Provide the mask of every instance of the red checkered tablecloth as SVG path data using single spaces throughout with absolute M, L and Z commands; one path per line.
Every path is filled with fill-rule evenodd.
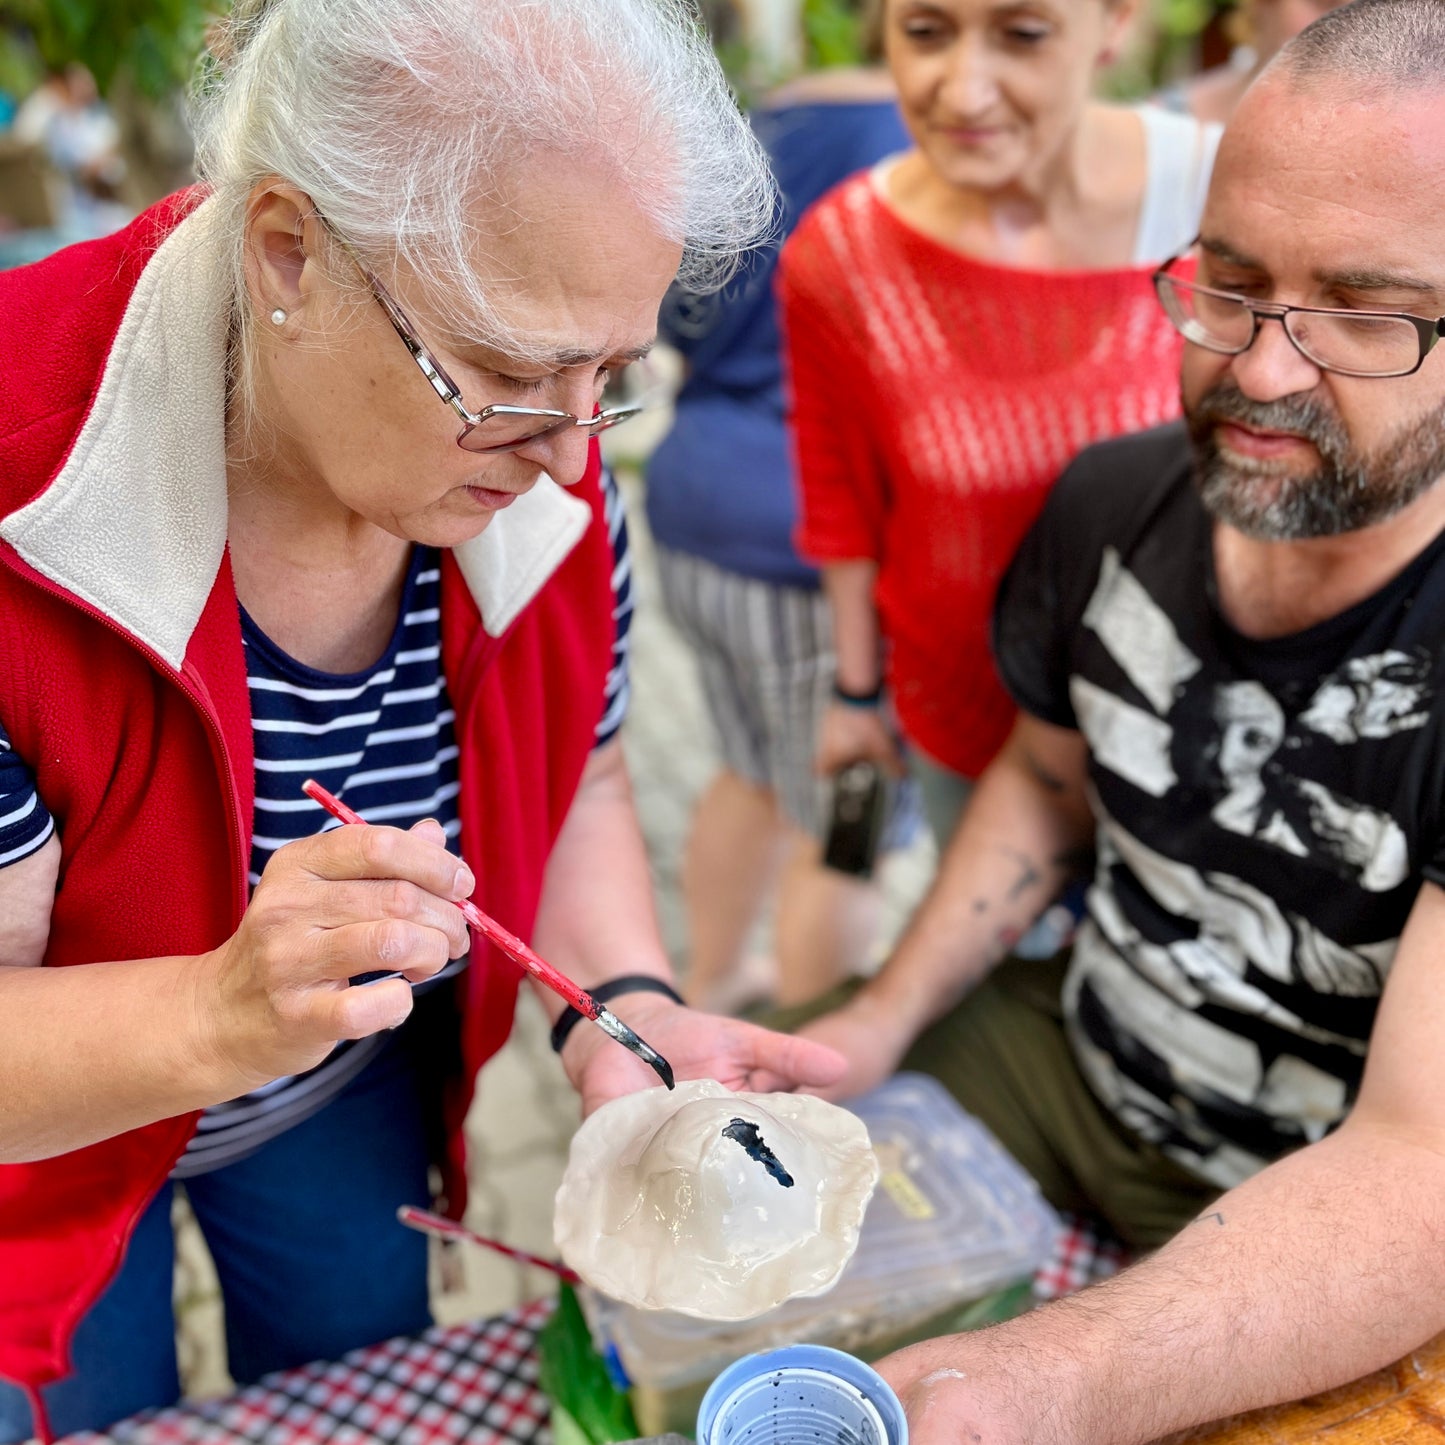
M 137 1415 L 102 1434 L 88 1433 L 67 1437 L 68 1445 L 90 1445 L 104 1439 L 134 1445 L 410 1445 L 550 1445 L 547 1402 L 537 1386 L 536 1336 L 550 1313 L 550 1302 L 542 1299 L 495 1318 L 398 1338 L 354 1352 L 341 1359 L 278 1373 L 226 1397 Z M 1050 1257 L 1034 1276 L 1034 1296 L 1045 1301 L 1115 1273 L 1124 1261 L 1123 1248 L 1086 1220 L 1067 1217 Z
M 1035 1273 L 1033 1292 L 1036 1300 L 1043 1302 L 1074 1292 L 1118 1272 L 1128 1260 L 1126 1248 L 1097 1221 L 1082 1216 L 1063 1215 L 1063 1224 L 1050 1255 Z
M 137 1445 L 347 1445 L 550 1445 L 549 1405 L 537 1386 L 536 1336 L 551 1310 L 544 1299 L 491 1319 L 398 1338 L 354 1352 L 335 1362 L 322 1362 L 270 1376 L 227 1397 L 138 1415 L 114 1426 L 105 1434 L 84 1433 L 66 1437 L 68 1445 L 107 1440 Z

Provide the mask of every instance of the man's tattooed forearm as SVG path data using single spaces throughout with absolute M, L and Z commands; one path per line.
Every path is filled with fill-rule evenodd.
M 1064 793 L 1068 787 L 1067 782 L 1039 761 L 1032 752 L 1024 747 L 1023 752 L 1024 762 L 1033 778 L 1051 793 Z
M 1013 859 L 1019 866 L 1019 873 L 1006 894 L 1008 901 L 1014 901 L 1024 893 L 1043 881 L 1043 876 L 1033 859 L 1026 854 L 1010 849 L 1004 849 L 1005 854 Z

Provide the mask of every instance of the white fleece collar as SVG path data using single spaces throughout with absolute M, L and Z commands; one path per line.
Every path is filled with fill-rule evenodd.
M 207 201 L 181 223 L 146 265 L 123 316 L 92 407 L 61 470 L 44 493 L 0 523 L 0 533 L 31 566 L 124 627 L 171 666 L 179 670 L 221 564 L 227 533 L 224 410 L 229 294 L 215 239 L 216 208 Z M 544 475 L 530 491 L 494 518 L 486 531 L 454 551 L 489 635 L 503 634 L 586 533 L 592 514 L 587 503 Z

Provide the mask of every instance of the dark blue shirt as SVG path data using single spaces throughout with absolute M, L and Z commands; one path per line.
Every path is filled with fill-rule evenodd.
M 678 398 L 674 426 L 648 464 L 647 509 L 654 535 L 665 546 L 697 556 L 729 570 L 777 584 L 817 587 L 817 572 L 799 559 L 792 542 L 797 507 L 785 406 L 780 331 L 773 293 L 777 246 L 759 251 L 721 294 L 704 297 L 674 290 L 663 307 L 662 333 L 688 360 L 689 375 Z M 769 155 L 782 197 L 779 245 L 807 208 L 842 179 L 909 145 L 908 135 L 892 100 L 781 104 L 761 109 L 752 116 L 753 129 Z

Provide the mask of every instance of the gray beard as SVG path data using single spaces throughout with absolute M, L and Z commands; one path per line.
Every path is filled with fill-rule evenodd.
M 1378 452 L 1366 455 L 1353 448 L 1337 417 L 1310 397 L 1290 397 L 1267 403 L 1252 402 L 1233 386 L 1224 383 L 1207 393 L 1186 417 L 1194 453 L 1194 481 L 1209 516 L 1256 540 L 1281 541 L 1335 536 L 1383 523 L 1413 503 L 1445 476 L 1445 404 L 1396 433 Z M 1322 463 L 1312 474 L 1300 475 L 1266 463 L 1244 463 L 1224 457 L 1216 443 L 1215 422 L 1232 421 L 1264 429 L 1278 429 L 1298 433 L 1314 445 Z

